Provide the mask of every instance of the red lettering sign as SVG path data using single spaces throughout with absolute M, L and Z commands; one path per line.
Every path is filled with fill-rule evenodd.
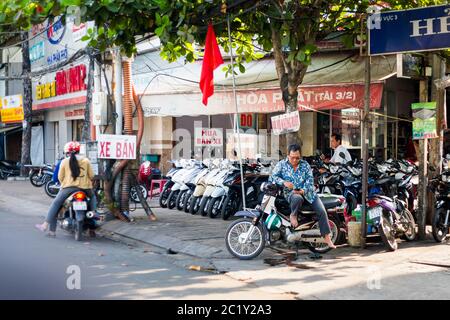
M 83 64 L 70 68 L 70 69 L 57 72 L 55 77 L 56 85 L 56 95 L 64 95 L 64 94 L 86 90 L 86 86 L 85 82 L 86 76 L 86 66 Z
M 100 157 L 110 157 L 110 146 L 111 142 L 102 141 L 104 142 L 100 142 Z

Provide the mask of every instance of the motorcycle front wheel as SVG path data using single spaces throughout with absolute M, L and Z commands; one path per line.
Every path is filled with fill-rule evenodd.
M 265 244 L 264 230 L 260 224 L 254 226 L 250 219 L 242 218 L 231 223 L 226 232 L 226 246 L 228 251 L 234 256 L 241 260 L 250 260 L 258 256 L 263 251 Z
M 60 189 L 60 184 L 58 183 L 56 183 L 51 180 L 49 180 L 45 185 L 45 190 L 46 194 L 50 197 L 55 198 L 58 193 Z
M 411 241 L 415 240 L 417 234 L 416 227 L 416 226 L 413 215 L 412 214 L 406 207 L 402 213 L 402 219 L 405 219 L 408 226 L 408 228 L 406 232 L 405 231 L 404 236 L 407 241 Z
M 206 210 L 209 217 L 214 219 L 215 218 L 221 213 L 221 206 L 220 208 L 222 197 L 217 197 L 219 198 L 211 198 L 211 199 Z
M 433 218 L 432 225 L 432 234 L 435 241 L 439 243 L 443 242 L 446 238 L 448 234 L 449 230 L 449 227 L 444 225 L 445 221 L 446 213 L 447 213 L 445 209 L 443 208 L 439 208 L 441 209 L 437 209 Z
M 183 206 L 183 208 L 184 212 L 189 213 L 190 211 L 191 200 L 193 197 L 193 191 L 191 190 L 189 190 L 186 195 L 185 200 Z
M 223 204 L 221 211 L 221 215 L 223 220 L 226 220 L 237 211 L 239 206 L 238 197 L 234 192 L 229 192 Z
M 171 189 L 166 187 L 160 195 L 159 200 L 159 204 L 161 208 L 167 208 L 167 202 L 169 195 L 171 191 Z
M 184 204 L 188 190 L 183 190 L 182 192 L 181 190 L 177 197 L 176 202 L 176 206 L 179 211 L 183 210 Z
M 174 191 L 172 190 L 169 195 L 169 196 L 167 200 L 167 205 L 168 209 L 173 209 L 176 205 L 176 201 L 178 196 L 180 192 L 180 190 L 176 190 Z
M 189 213 L 194 214 L 198 213 L 200 205 L 202 198 L 202 196 L 196 197 L 198 196 L 192 196 L 191 199 L 189 209 Z
M 398 244 L 396 240 L 395 231 L 391 222 L 391 220 L 390 213 L 386 212 L 383 211 L 383 213 L 381 217 L 380 234 L 381 237 L 383 242 L 388 249 L 389 251 L 393 251 L 397 250 L 398 246 Z
M 130 189 L 130 193 L 129 193 L 131 200 L 135 203 L 140 203 L 140 200 L 137 194 L 137 190 L 135 186 L 131 186 Z M 141 184 L 137 185 L 140 189 L 144 199 L 147 199 L 148 195 L 148 191 L 145 185 Z
M 42 187 L 48 180 L 45 174 L 44 176 L 43 174 L 39 176 L 39 172 L 37 171 L 36 171 L 32 173 L 29 178 L 31 184 L 36 187 Z

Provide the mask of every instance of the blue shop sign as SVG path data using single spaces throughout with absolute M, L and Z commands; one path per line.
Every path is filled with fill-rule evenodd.
M 433 6 L 407 10 L 383 12 L 371 15 L 368 22 L 369 34 L 369 55 L 375 55 L 391 53 L 412 52 L 445 49 L 450 48 L 450 4 L 446 5 Z

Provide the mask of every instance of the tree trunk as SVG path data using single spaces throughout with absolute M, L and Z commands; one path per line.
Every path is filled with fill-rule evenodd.
M 302 83 L 307 67 L 303 64 L 297 61 L 289 63 L 285 61 L 285 58 L 282 49 L 280 33 L 276 25 L 271 25 L 272 31 L 272 39 L 276 70 L 280 83 L 280 88 L 282 92 L 282 96 L 285 106 L 286 113 L 292 112 L 298 110 L 298 86 Z M 286 142 L 287 146 L 294 143 L 302 145 L 300 134 L 300 132 L 286 133 Z
M 22 138 L 21 161 L 22 166 L 21 169 L 21 175 L 23 176 L 27 175 L 27 169 L 22 165 L 31 164 L 30 150 L 31 148 L 32 110 L 32 87 L 30 75 L 31 71 L 31 64 L 29 54 L 28 32 L 23 32 L 21 37 L 23 42 L 22 45 L 22 56 L 23 60 L 22 67 L 22 74 L 27 76 L 24 80 L 23 86 L 24 90 L 23 102 L 24 116 Z
M 83 126 L 82 133 L 82 138 L 81 136 L 82 141 L 91 141 L 91 121 L 90 110 L 92 102 L 92 94 L 94 87 L 94 71 L 95 63 L 93 54 L 92 49 L 88 48 L 89 63 L 88 72 L 87 96 L 86 101 Z

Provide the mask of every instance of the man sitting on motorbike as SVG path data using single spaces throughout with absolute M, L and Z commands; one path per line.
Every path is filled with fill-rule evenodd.
M 53 201 L 48 212 L 46 221 L 41 224 L 37 224 L 36 227 L 44 233 L 48 228 L 49 230 L 48 236 L 55 237 L 55 234 L 57 222 L 57 216 L 60 209 L 67 197 L 80 189 L 85 192 L 90 199 L 90 204 L 91 210 L 95 210 L 96 205 L 95 200 L 95 196 L 92 190 L 92 180 L 94 176 L 92 165 L 88 159 L 79 155 L 80 149 L 80 144 L 75 141 L 70 141 L 64 147 L 64 153 L 69 155 L 69 157 L 64 159 L 61 163 L 58 174 L 58 178 L 61 184 L 61 188 L 56 197 Z
M 314 180 L 311 168 L 307 162 L 301 159 L 301 153 L 299 144 L 293 144 L 288 147 L 288 157 L 278 163 L 274 169 L 271 177 L 271 181 L 281 186 L 285 186 L 284 195 L 290 205 L 291 211 L 290 219 L 291 223 L 295 229 L 298 225 L 297 214 L 305 199 L 311 204 L 319 219 L 319 226 L 321 234 L 328 246 L 333 249 L 336 248 L 331 239 L 331 232 L 327 212 L 321 200 L 314 191 Z

